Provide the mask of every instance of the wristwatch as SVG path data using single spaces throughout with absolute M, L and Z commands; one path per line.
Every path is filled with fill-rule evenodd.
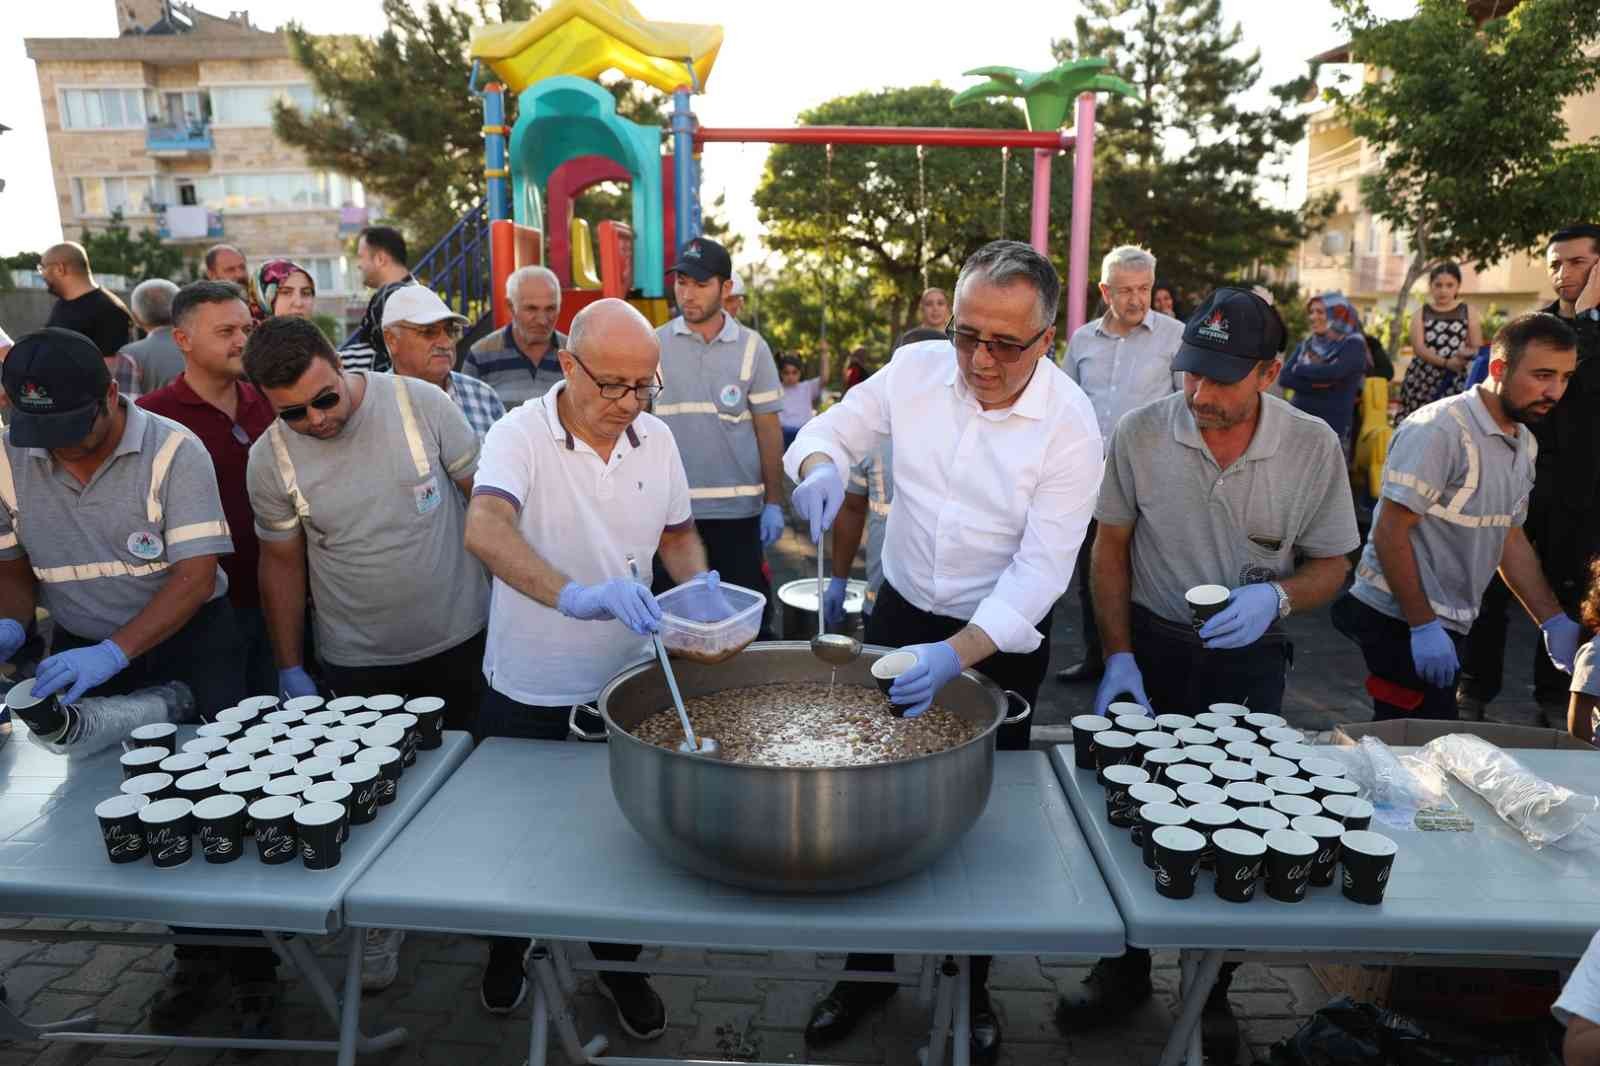
M 1271 588 L 1276 592 L 1278 599 L 1278 618 L 1285 618 L 1291 613 L 1292 605 L 1288 594 L 1281 583 L 1274 581 L 1269 583 Z

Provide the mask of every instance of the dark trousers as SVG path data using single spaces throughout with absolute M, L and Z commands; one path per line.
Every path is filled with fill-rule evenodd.
M 1133 605 L 1131 623 L 1133 654 L 1155 713 L 1188 713 L 1218 701 L 1245 704 L 1255 711 L 1278 714 L 1283 702 L 1287 667 L 1292 661 L 1292 645 L 1282 634 L 1270 632 L 1243 649 L 1213 650 L 1203 648 L 1190 625 L 1171 622 L 1137 605 Z
M 767 597 L 770 608 L 764 617 L 757 640 L 772 640 L 773 636 L 770 622 L 772 597 L 769 582 L 763 569 L 765 561 L 760 535 L 759 516 L 740 519 L 714 519 L 696 520 L 696 528 L 705 547 L 709 568 L 718 571 L 721 581 L 750 589 Z M 654 564 L 652 588 L 657 595 L 676 586 L 657 555 Z
M 1503 686 L 1503 671 L 1508 629 L 1508 610 L 1514 603 L 1510 590 L 1497 573 L 1485 591 L 1478 616 L 1462 645 L 1461 668 L 1458 683 L 1463 695 L 1487 704 L 1499 695 Z M 1534 701 L 1543 706 L 1557 705 L 1564 708 L 1568 701 L 1570 677 L 1557 669 L 1546 652 L 1542 640 L 1535 640 L 1533 647 Z M 1578 612 L 1564 603 L 1565 608 L 1576 617 Z
M 445 700 L 445 728 L 472 732 L 474 718 L 486 687 L 483 671 L 486 636 L 486 628 L 464 642 L 436 654 L 409 663 L 385 666 L 343 666 L 323 661 L 323 676 L 328 687 L 338 695 L 370 696 L 388 693 L 402 694 L 409 698 L 432 696 Z
M 1454 677 L 1444 686 L 1430 685 L 1417 674 L 1410 646 L 1410 628 L 1407 623 L 1379 612 L 1346 592 L 1332 605 L 1331 616 L 1334 627 L 1360 647 L 1369 672 L 1367 688 L 1374 701 L 1374 721 L 1408 718 L 1454 720 L 1458 717 Z M 1466 638 L 1446 628 L 1459 656 L 1462 652 Z
M 1094 666 L 1103 663 L 1103 648 L 1094 612 L 1091 583 L 1091 553 L 1097 529 L 1097 522 L 1091 519 L 1078 554 L 1075 574 L 1079 593 L 1082 631 L 1085 651 L 1084 660 Z
M 568 725 L 571 707 L 552 707 L 523 704 L 486 686 L 475 722 L 475 737 L 480 742 L 491 737 L 552 741 L 563 741 L 570 735 Z M 518 966 L 531 941 L 522 938 L 490 937 L 490 963 L 514 964 Z M 642 950 L 640 945 L 590 942 L 591 952 L 597 961 L 634 962 Z M 601 721 L 593 712 L 580 712 L 580 727 L 592 732 L 600 730 Z
M 263 609 L 259 607 L 243 607 L 235 604 L 234 612 L 244 650 L 245 666 L 245 686 L 248 693 L 275 693 L 278 689 L 277 673 L 274 655 L 266 627 Z
M 233 607 L 224 597 L 204 604 L 182 628 L 147 652 L 130 660 L 129 666 L 108 681 L 87 693 L 91 696 L 116 696 L 171 682 L 182 682 L 192 689 L 200 717 L 207 720 L 218 711 L 235 705 L 248 694 L 245 685 L 245 652 Z M 57 625 L 52 641 L 51 654 L 100 643 L 77 635 Z
M 969 623 L 961 620 L 925 612 L 909 603 L 885 580 L 865 629 L 865 643 L 894 647 L 947 640 Z M 1034 705 L 1048 666 L 1051 617 L 1048 613 L 1039 625 L 1044 638 L 1034 653 L 997 653 L 971 668 L 1004 689 L 1013 690 Z M 999 728 L 996 740 L 997 750 L 1029 750 L 1032 716 L 1020 723 Z M 846 957 L 846 969 L 892 971 L 893 955 L 852 953 Z M 986 985 L 991 960 L 989 956 L 972 956 L 971 987 L 974 997 L 982 993 Z M 868 998 L 888 998 L 896 986 L 865 982 L 847 983 L 850 993 Z

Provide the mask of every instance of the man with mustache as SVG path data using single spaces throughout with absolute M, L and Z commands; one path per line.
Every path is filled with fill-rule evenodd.
M 1530 430 L 1560 402 L 1576 369 L 1578 339 L 1570 327 L 1554 315 L 1540 312 L 1521 316 L 1504 325 L 1493 341 L 1488 380 L 1470 391 L 1439 400 L 1417 411 L 1397 429 L 1386 460 L 1382 494 L 1353 588 L 1333 605 L 1333 624 L 1361 647 L 1371 675 L 1368 684 L 1378 721 L 1405 716 L 1455 720 L 1459 653 L 1495 570 L 1543 630 L 1546 651 L 1558 669 L 1570 674 L 1581 636 L 1579 624 L 1565 614 L 1523 529 L 1534 484 L 1538 445 Z

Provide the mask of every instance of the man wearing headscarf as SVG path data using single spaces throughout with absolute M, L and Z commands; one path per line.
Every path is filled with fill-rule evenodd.
M 1348 452 L 1356 400 L 1362 386 L 1369 357 L 1363 337 L 1359 313 L 1341 293 L 1329 291 L 1308 301 L 1307 309 L 1312 331 L 1288 357 L 1279 376 L 1280 386 L 1293 391 L 1292 406 L 1323 419 L 1334 430 Z

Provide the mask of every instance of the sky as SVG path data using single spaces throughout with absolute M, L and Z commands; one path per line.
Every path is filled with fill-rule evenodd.
M 1058 0 L 813 0 L 801 6 L 767 0 L 634 0 L 644 14 L 674 21 L 722 24 L 726 37 L 706 94 L 696 99 L 695 111 L 705 126 L 775 126 L 792 124 L 798 113 L 831 97 L 887 87 L 939 82 L 956 89 L 974 83 L 962 71 L 994 63 L 1038 70 L 1052 65 L 1050 39 L 1070 34 L 1078 3 Z M 13 128 L 0 137 L 0 254 L 39 249 L 61 238 L 34 65 L 25 55 L 24 37 L 114 36 L 114 0 L 54 0 L 48 3 L 0 0 L 0 122 Z M 1331 0 L 1223 0 L 1225 17 L 1243 24 L 1247 46 L 1262 51 L 1263 87 L 1300 75 L 1308 57 L 1341 42 Z M 296 19 L 314 32 L 372 33 L 381 25 L 379 0 L 274 0 L 198 0 L 202 10 L 218 13 L 245 7 L 256 25 L 270 29 Z M 766 145 L 706 145 L 703 156 L 703 202 L 725 193 L 729 220 L 751 248 L 760 247 L 761 228 L 751 201 L 765 161 Z M 1278 180 L 1267 186 L 1274 199 L 1297 205 L 1304 197 L 1302 147 L 1290 164 L 1287 188 Z M 1384 9 L 1404 8 L 1404 0 L 1379 0 Z

